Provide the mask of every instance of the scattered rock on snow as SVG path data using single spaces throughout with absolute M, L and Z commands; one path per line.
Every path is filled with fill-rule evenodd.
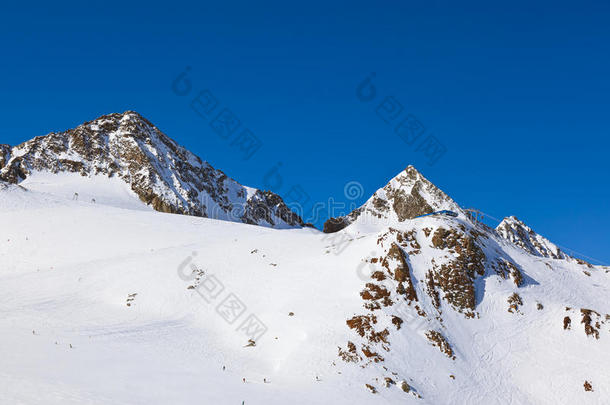
M 404 380 L 403 380 L 399 382 L 399 386 L 403 391 L 407 393 L 410 392 L 411 388 L 408 383 Z
M 584 390 L 588 392 L 592 392 L 593 390 L 592 384 L 589 381 L 585 381 L 583 385 L 584 385 Z

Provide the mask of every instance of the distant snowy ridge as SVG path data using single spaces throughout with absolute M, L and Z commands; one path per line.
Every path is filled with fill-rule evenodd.
M 532 255 L 549 258 L 560 259 L 565 259 L 570 258 L 560 248 L 545 238 L 535 232 L 528 226 L 514 216 L 506 217 L 497 227 L 496 230 L 500 235 L 514 244 L 522 248 Z
M 36 172 L 65 173 L 77 173 L 87 177 L 97 175 L 119 178 L 131 188 L 143 202 L 158 211 L 208 217 L 219 219 L 280 228 L 304 226 L 302 219 L 285 205 L 281 197 L 269 191 L 263 191 L 241 185 L 173 141 L 151 123 L 136 112 L 128 111 L 121 114 L 116 113 L 103 116 L 70 130 L 40 136 L 14 147 L 0 144 L 0 180 L 18 184 Z

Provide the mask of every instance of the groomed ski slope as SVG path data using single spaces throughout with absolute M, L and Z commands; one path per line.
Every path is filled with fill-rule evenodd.
M 340 250 L 327 235 L 312 229 L 283 230 L 151 211 L 130 196 L 107 185 L 108 198 L 96 194 L 96 204 L 87 199 L 72 200 L 72 188 L 32 185 L 30 190 L 11 185 L 0 190 L 0 403 L 47 404 L 251 404 L 443 404 L 607 403 L 610 396 L 610 332 L 606 323 L 598 341 L 585 335 L 576 316 L 569 332 L 561 328 L 566 306 L 594 309 L 603 314 L 610 313 L 610 284 L 607 272 L 596 267 L 587 277 L 577 264 L 536 258 L 500 240 L 502 247 L 526 272 L 526 285 L 518 290 L 525 303 L 517 314 L 507 312 L 506 298 L 513 290 L 510 283 L 493 274 L 477 280 L 477 319 L 468 319 L 446 307 L 444 311 L 446 334 L 458 358 L 452 361 L 426 340 L 418 326 L 403 326 L 384 363 L 362 367 L 339 360 L 337 348 L 358 339 L 345 321 L 363 311 L 360 293 L 366 281 L 362 277 L 362 260 L 376 250 L 378 232 L 354 225 L 344 230 L 353 239 Z M 193 267 L 215 277 L 225 288 L 208 303 L 193 286 Z M 253 347 L 247 347 L 248 335 L 238 327 L 252 313 L 268 328 Z M 216 310 L 225 297 L 237 297 L 246 309 L 231 325 Z M 405 378 L 414 391 L 406 394 L 396 386 L 383 388 L 384 366 Z M 406 221 L 418 229 L 448 220 L 441 217 Z M 424 264 L 413 263 L 415 280 L 424 279 Z M 584 392 L 583 381 L 592 381 L 594 392 Z M 374 384 L 379 392 L 373 395 L 363 385 Z M 536 302 L 544 303 L 544 311 L 536 309 Z M 424 285 L 415 283 L 420 295 Z

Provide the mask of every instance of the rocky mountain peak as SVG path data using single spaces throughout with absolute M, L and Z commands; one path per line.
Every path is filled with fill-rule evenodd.
M 243 186 L 175 142 L 145 118 L 133 111 L 105 115 L 69 130 L 37 137 L 12 148 L 0 144 L 0 180 L 18 184 L 34 172 L 77 173 L 83 176 L 98 176 L 117 177 L 129 185 L 141 200 L 158 211 L 208 217 L 274 227 L 294 227 L 303 225 L 302 219 L 288 208 L 277 194 Z
M 565 259 L 570 258 L 561 249 L 547 239 L 535 232 L 523 222 L 514 216 L 503 218 L 503 221 L 496 227 L 496 231 L 504 238 L 533 255 L 543 257 L 557 259 Z
M 366 218 L 376 221 L 381 220 L 387 224 L 399 223 L 409 219 L 438 210 L 449 210 L 462 213 L 458 205 L 447 195 L 427 179 L 410 164 L 406 169 L 389 181 L 384 187 L 377 190 L 367 202 L 346 216 L 331 218 L 324 225 L 324 232 L 332 233 L 342 229 L 360 218 Z
M 11 147 L 9 145 L 1 144 L 0 145 L 0 169 L 2 169 L 6 164 L 10 158 Z

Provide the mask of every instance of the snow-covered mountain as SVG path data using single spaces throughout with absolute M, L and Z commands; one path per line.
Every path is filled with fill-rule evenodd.
M 122 114 L 109 114 L 83 124 L 74 129 L 38 137 L 12 148 L 7 145 L 0 145 L 0 180 L 13 183 L 19 183 L 41 173 L 76 173 L 84 177 L 100 176 L 120 179 L 146 204 L 161 212 L 179 213 L 281 228 L 302 226 L 303 222 L 299 216 L 290 210 L 279 196 L 269 191 L 263 191 L 241 185 L 176 143 L 138 113 L 129 110 Z
M 463 213 L 460 208 L 453 200 L 424 177 L 413 167 L 413 166 L 409 166 L 392 179 L 386 186 L 376 191 L 370 199 L 366 201 L 363 205 L 346 216 L 329 219 L 324 225 L 324 232 L 330 233 L 335 232 L 344 228 L 359 218 L 361 222 L 378 223 L 383 226 L 389 223 L 400 223 L 417 216 L 440 210 L 450 210 Z
M 457 204 L 410 165 L 354 212 L 326 226 L 326 234 L 310 228 L 278 229 L 143 210 L 128 204 L 124 181 L 106 177 L 83 177 L 96 184 L 97 202 L 69 199 L 75 183 L 63 173 L 40 176 L 34 181 L 0 187 L 0 320 L 0 391 L 8 403 L 111 403 L 308 404 L 513 404 L 606 403 L 610 395 L 610 269 L 559 256 L 553 245 L 515 219 L 507 218 L 497 231 L 471 219 Z M 455 211 L 459 216 L 414 217 L 440 209 Z
M 533 255 L 549 258 L 560 259 L 568 259 L 569 256 L 562 252 L 560 248 L 547 239 L 533 231 L 533 230 L 513 215 L 504 219 L 495 229 L 505 238 L 514 244 L 522 248 Z

